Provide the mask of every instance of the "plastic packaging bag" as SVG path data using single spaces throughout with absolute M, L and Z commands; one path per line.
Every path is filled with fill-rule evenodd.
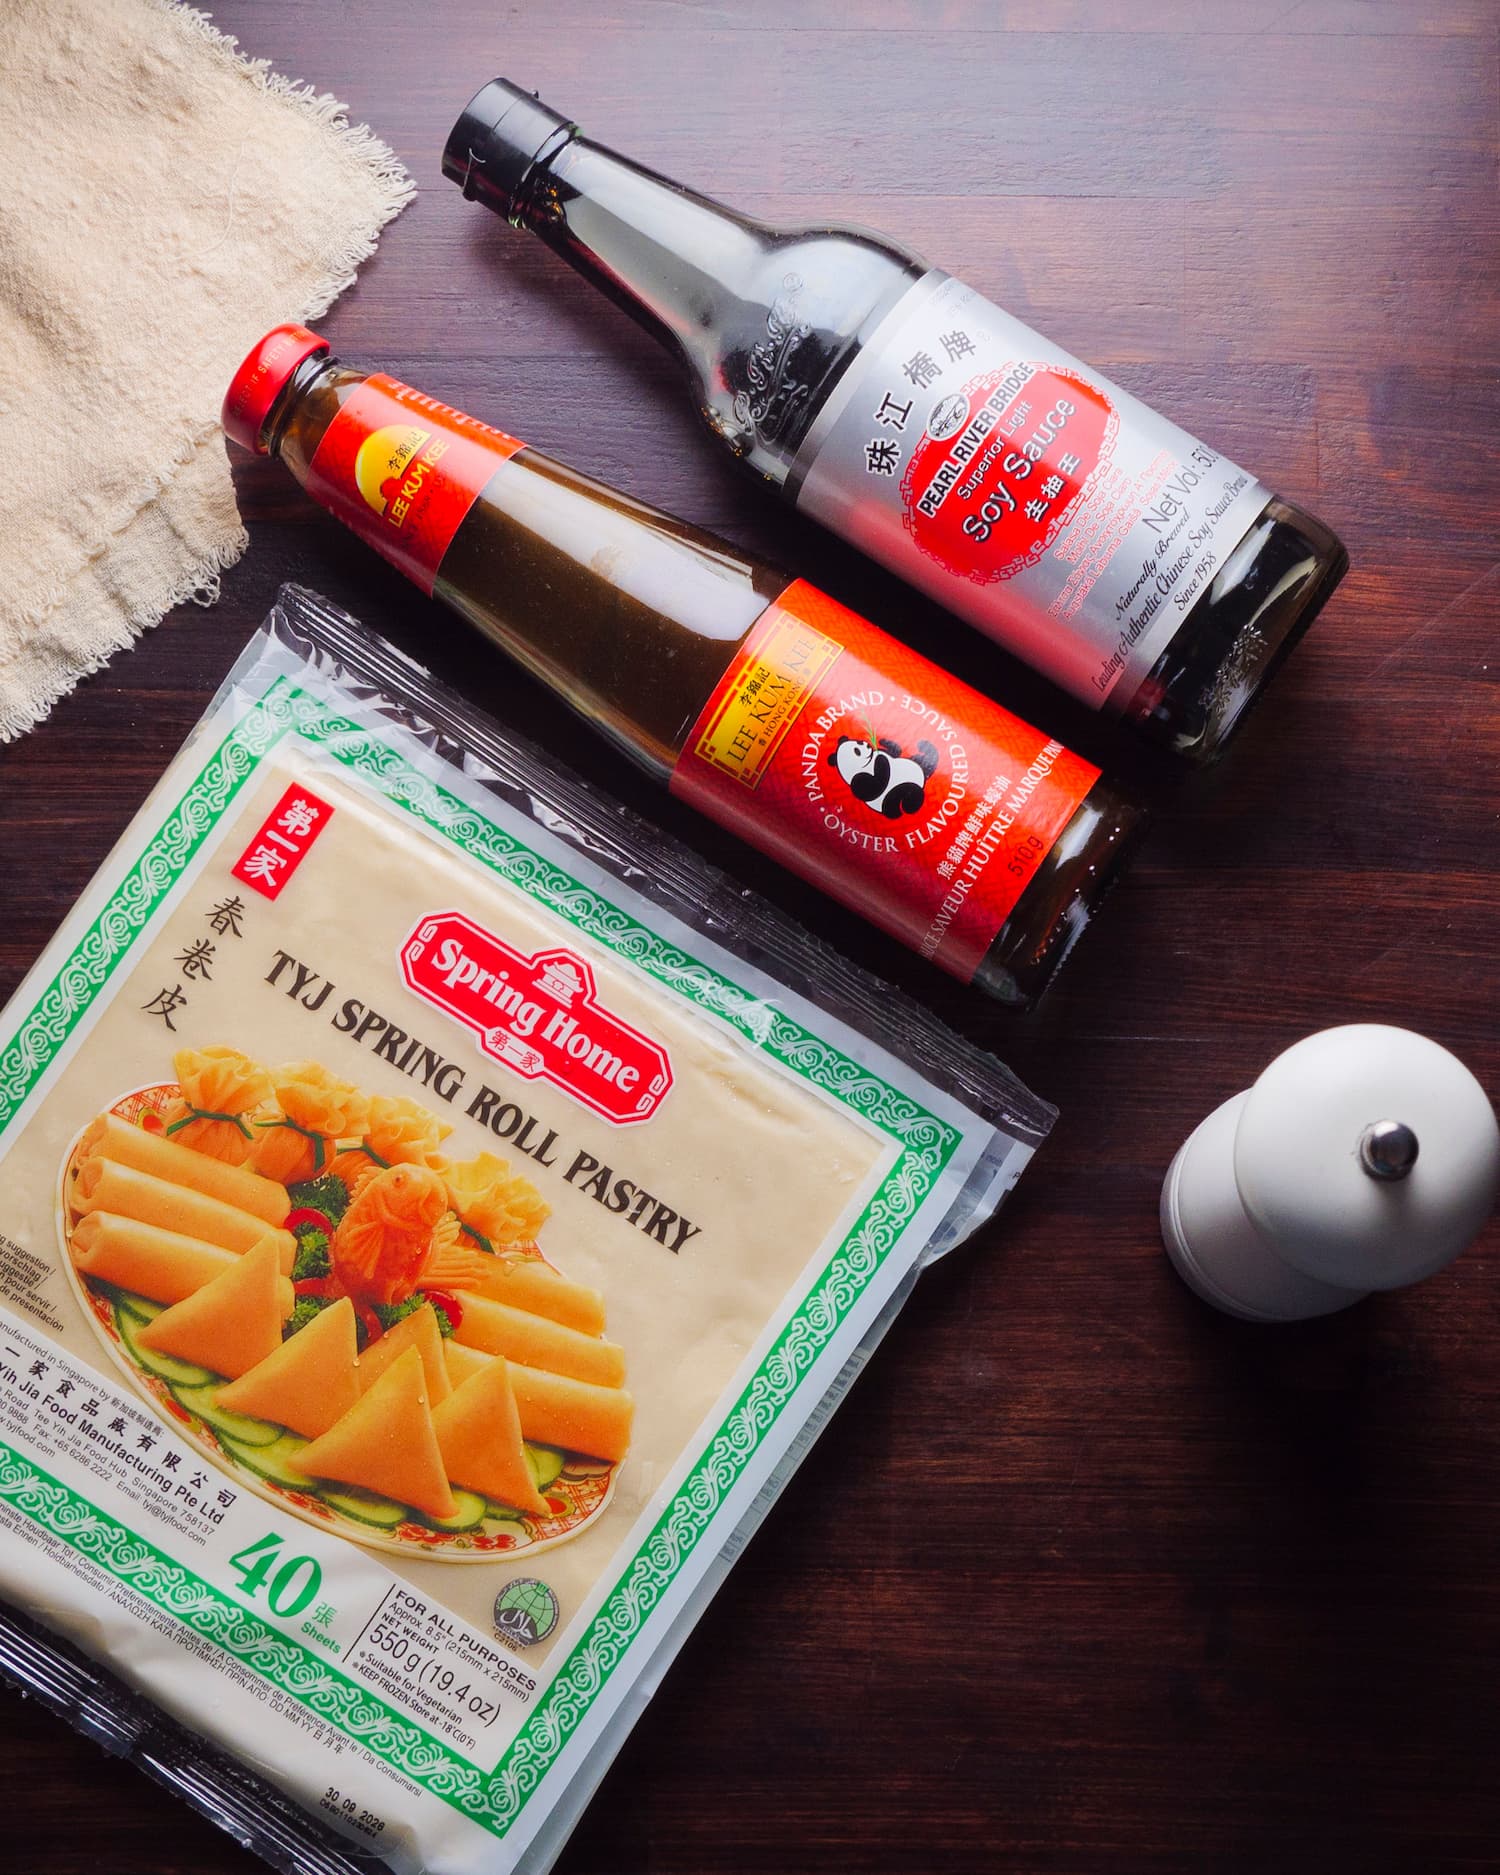
M 683 1638 L 929 1261 L 964 1239 L 1009 1191 L 1054 1116 L 1003 1067 L 488 721 L 318 596 L 290 586 L 179 755 L 0 1019 L 0 1595 L 0 1669 L 285 1869 L 546 1870 Z

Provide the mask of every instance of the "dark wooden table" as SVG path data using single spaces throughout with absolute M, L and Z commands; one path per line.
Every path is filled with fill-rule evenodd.
M 1259 1330 L 1215 1317 L 1180 1288 L 1159 1251 L 1155 1204 L 1165 1165 L 1195 1121 L 1309 1029 L 1362 1019 L 1422 1029 L 1500 1087 L 1497 849 L 1500 635 L 1495 3 L 1476 0 L 1242 0 L 1231 9 L 1161 0 L 907 0 L 441 4 L 220 0 L 216 18 L 279 68 L 336 90 L 395 144 L 424 189 L 324 327 L 349 359 L 381 364 L 643 496 L 772 553 L 1149 788 L 1160 819 L 1138 866 L 1035 1019 L 1006 1019 L 645 787 L 534 685 L 486 654 L 264 464 L 239 472 L 253 545 L 213 611 L 182 610 L 0 757 L 0 994 L 10 991 L 99 863 L 286 577 L 311 582 L 996 1050 L 1063 1109 L 1055 1134 L 999 1224 L 932 1275 L 688 1645 L 561 1859 L 567 1875 L 1121 1870 L 1133 1875 L 1410 1875 L 1500 1868 L 1500 1276 L 1496 1232 L 1423 1287 L 1299 1329 Z M 1336 525 L 1355 569 L 1226 766 L 1199 782 L 1149 771 L 1005 657 L 740 480 L 697 430 L 664 356 L 539 247 L 465 204 L 436 167 L 456 109 L 496 71 L 524 81 L 632 155 L 766 217 L 872 222 L 956 271 Z M 10 1702 L 0 1718 L 4 1861 L 17 1869 L 191 1875 L 252 1868 L 246 1855 L 90 1745 Z

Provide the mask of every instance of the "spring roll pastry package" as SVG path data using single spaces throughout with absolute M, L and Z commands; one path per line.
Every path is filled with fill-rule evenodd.
M 318 596 L 290 588 L 0 1021 L 0 1664 L 13 1680 L 137 1760 L 282 1868 L 457 1874 L 546 1868 L 691 1624 L 926 1264 L 981 1224 L 1013 1183 L 1053 1117 L 1007 1071 L 486 720 Z

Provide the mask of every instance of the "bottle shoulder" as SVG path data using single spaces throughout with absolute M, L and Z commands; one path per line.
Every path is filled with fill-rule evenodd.
M 833 224 L 792 230 L 765 228 L 753 263 L 734 294 L 727 296 L 709 344 L 686 343 L 687 362 L 700 390 L 702 415 L 712 430 L 755 472 L 777 484 L 783 482 L 821 404 L 856 357 L 874 328 L 928 270 L 920 259 L 867 230 Z
M 922 260 L 882 235 L 857 225 L 823 222 L 795 226 L 771 224 L 678 184 L 584 138 L 573 138 L 540 167 L 514 211 L 517 218 L 622 307 L 679 358 L 693 386 L 700 415 L 726 448 L 773 481 L 783 480 L 824 395 L 857 353 L 862 333 L 927 271 Z

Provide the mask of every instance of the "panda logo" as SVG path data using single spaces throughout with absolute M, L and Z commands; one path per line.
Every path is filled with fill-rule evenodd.
M 835 750 L 827 757 L 828 765 L 837 771 L 855 799 L 891 821 L 920 812 L 924 804 L 926 785 L 937 767 L 938 752 L 926 739 L 918 742 L 912 756 L 904 755 L 899 745 L 889 738 L 870 739 L 841 736 Z

